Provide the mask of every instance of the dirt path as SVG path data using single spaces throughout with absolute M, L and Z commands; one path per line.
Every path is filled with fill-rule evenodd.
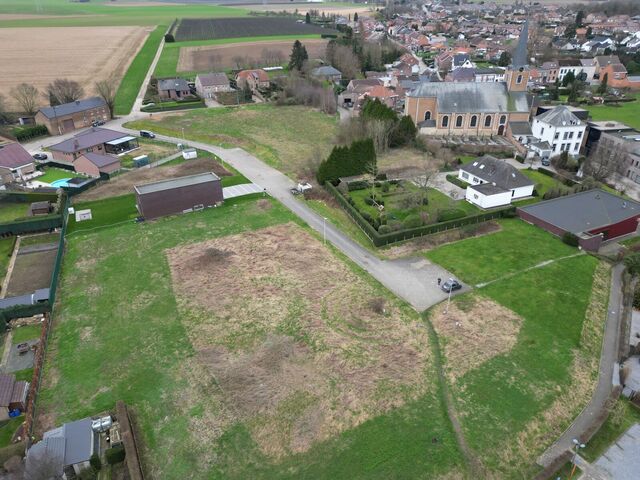
M 0 299 L 6 298 L 7 289 L 15 264 L 15 263 L 20 246 L 21 238 L 22 237 L 18 236 L 15 243 L 4 280 L 2 284 L 2 288 L 0 292 Z

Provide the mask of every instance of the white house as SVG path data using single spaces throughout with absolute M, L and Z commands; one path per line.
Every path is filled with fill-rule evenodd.
M 592 81 L 596 70 L 596 66 L 593 59 L 562 59 L 558 61 L 559 66 L 558 75 L 557 77 L 559 81 L 563 81 L 565 76 L 570 72 L 572 72 L 575 78 L 579 78 L 582 74 L 582 80 L 589 83 Z
M 582 121 L 565 106 L 558 106 L 540 115 L 536 116 L 533 122 L 532 129 L 533 136 L 541 142 L 547 142 L 551 147 L 552 155 L 559 155 L 563 150 L 574 156 L 578 156 L 583 141 L 586 128 L 586 123 Z
M 513 200 L 533 196 L 534 183 L 517 169 L 505 161 L 486 155 L 476 159 L 472 162 L 461 167 L 457 178 L 469 184 L 465 194 L 466 200 L 484 209 L 507 205 Z
M 458 53 L 453 56 L 452 67 L 450 69 L 455 70 L 459 68 L 476 68 L 476 64 L 472 62 L 468 54 L 466 53 Z

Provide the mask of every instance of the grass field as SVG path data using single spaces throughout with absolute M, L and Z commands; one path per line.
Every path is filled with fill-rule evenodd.
M 317 151 L 323 158 L 330 151 L 337 126 L 336 117 L 326 115 L 311 108 L 296 106 L 253 105 L 239 108 L 221 108 L 192 111 L 178 115 L 166 115 L 160 118 L 130 122 L 125 127 L 136 129 L 147 129 L 162 134 L 180 137 L 183 126 L 187 140 L 200 141 L 224 147 L 240 147 L 252 153 L 270 165 L 286 174 L 294 176 L 301 173 L 305 168 L 307 160 Z
M 305 35 L 280 35 L 230 38 L 177 42 L 165 44 L 163 51 L 154 72 L 154 76 L 158 78 L 170 77 L 178 75 L 190 77 L 194 77 L 199 72 L 178 72 L 178 66 L 180 55 L 180 49 L 184 47 L 194 47 L 212 45 L 228 45 L 259 42 L 260 41 L 290 40 L 292 46 L 296 39 L 303 41 L 306 39 L 317 39 L 321 36 L 317 34 L 309 34 Z M 257 51 L 256 54 L 261 53 Z
M 535 187 L 540 197 L 541 197 L 549 190 L 554 188 L 564 190 L 562 191 L 567 191 L 570 189 L 564 185 L 560 182 L 554 178 L 543 174 L 535 170 L 529 169 L 524 169 L 520 171 L 535 183 Z
M 10 444 L 13 435 L 19 426 L 24 422 L 25 418 L 22 414 L 21 416 L 12 418 L 3 422 L 0 426 L 0 448 L 4 448 Z
M 25 342 L 25 341 L 39 338 L 41 334 L 42 325 L 39 324 L 35 325 L 30 325 L 22 326 L 17 328 L 12 331 L 12 341 L 13 345 Z
M 0 204 L 0 223 L 4 223 L 13 221 L 17 218 L 26 217 L 28 212 L 29 206 L 27 203 L 5 202 Z
M 134 410 L 146 473 L 153 478 L 327 478 L 458 478 L 463 472 L 461 457 L 440 399 L 426 335 L 418 315 L 341 257 L 322 247 L 321 241 L 297 225 L 291 214 L 278 203 L 269 200 L 241 199 L 225 203 L 224 207 L 156 221 L 70 235 L 64 262 L 58 304 L 45 365 L 44 385 L 39 397 L 39 430 L 110 408 L 121 398 Z M 259 370 L 261 362 L 272 362 L 277 352 L 249 361 L 256 347 L 273 338 L 295 338 L 290 360 L 283 359 L 282 368 Z M 268 261 L 304 248 L 306 255 L 294 255 L 301 262 L 317 259 L 298 271 L 307 278 L 304 283 L 270 270 Z M 214 294 L 201 295 L 190 287 L 190 271 L 200 278 L 224 266 L 214 259 L 229 259 L 228 282 L 212 284 Z M 354 311 L 367 312 L 367 298 L 373 294 L 385 300 L 387 314 L 341 315 L 342 295 L 357 294 L 359 302 L 347 302 Z M 306 235 L 280 249 L 277 235 L 261 247 L 262 229 L 277 226 Z M 322 294 L 324 307 L 299 302 L 299 292 L 330 280 Z M 395 398 L 389 409 L 369 410 L 361 401 L 363 391 L 373 391 L 373 403 Z M 230 384 L 231 377 L 254 371 L 262 383 Z M 229 295 L 219 291 L 248 280 L 251 294 Z M 218 256 L 215 249 L 252 249 L 256 255 Z M 198 317 L 193 310 L 215 299 L 220 308 Z M 296 392 L 275 397 L 266 394 L 282 385 Z M 287 292 L 285 305 L 270 300 L 272 292 Z M 372 372 L 383 372 L 380 382 L 367 381 Z M 309 309 L 320 312 L 308 329 Z M 207 269 L 189 267 L 191 261 L 208 263 Z M 238 262 L 252 262 L 252 269 L 236 268 Z M 249 303 L 255 295 L 261 299 L 258 310 Z M 398 354 L 383 364 L 387 349 Z M 414 378 L 404 387 L 395 383 L 404 378 Z M 217 371 L 229 362 L 239 368 Z M 332 373 L 347 367 L 347 377 Z M 296 261 L 281 264 L 297 270 Z M 320 274 L 335 271 L 335 280 Z M 335 290 L 336 280 L 349 285 Z M 316 363 L 328 368 L 315 373 Z M 375 319 L 375 329 L 370 329 L 369 319 Z M 397 368 L 408 363 L 419 368 Z M 300 378 L 301 368 L 310 375 Z M 314 390 L 324 384 L 328 390 Z M 327 417 L 312 415 L 324 411 Z M 326 422 L 342 418 L 342 423 Z
M 144 44 L 130 65 L 120 84 L 115 98 L 114 113 L 117 115 L 125 115 L 129 114 L 159 46 L 167 27 L 161 25 L 151 32 Z
M 609 267 L 586 254 L 556 262 L 491 284 L 454 300 L 450 314 L 444 317 L 440 306 L 431 314 L 447 353 L 446 370 L 467 441 L 482 463 L 489 478 L 530 478 L 536 458 L 567 426 L 588 400 L 596 380 L 603 323 L 606 313 L 609 283 Z M 556 258 L 575 251 L 548 234 L 538 235 L 535 228 L 517 220 L 501 220 L 502 231 L 483 237 L 462 241 L 433 250 L 426 255 L 468 281 L 479 282 L 515 272 L 544 260 Z
M 15 238 L 10 237 L 0 239 L 0 285 L 5 277 L 10 259 L 11 255 L 12 255 Z M 2 340 L 0 337 L 0 341 Z
M 136 204 L 135 194 L 130 194 L 95 201 L 79 202 L 73 206 L 78 210 L 87 209 L 91 209 L 92 213 L 92 219 L 80 222 L 75 222 L 75 216 L 69 216 L 67 230 L 69 234 L 76 231 L 87 230 L 108 226 L 125 222 L 132 222 L 138 215 Z
M 45 174 L 37 178 L 36 180 L 42 182 L 47 183 L 51 183 L 57 180 L 64 179 L 79 177 L 83 177 L 84 176 L 72 171 L 59 168 L 50 167 L 44 170 Z
M 503 228 L 498 232 L 483 237 L 464 240 L 444 246 L 426 253 L 427 258 L 443 266 L 459 276 L 462 281 L 473 284 L 488 282 L 518 272 L 547 260 L 577 254 L 578 250 L 563 243 L 548 232 L 517 219 L 505 219 L 498 221 Z
M 640 128 L 640 117 L 638 114 L 640 107 L 640 92 L 633 95 L 637 101 L 632 102 L 622 103 L 618 105 L 593 105 L 584 107 L 589 111 L 593 121 L 604 121 L 608 120 L 621 122 L 639 130 Z

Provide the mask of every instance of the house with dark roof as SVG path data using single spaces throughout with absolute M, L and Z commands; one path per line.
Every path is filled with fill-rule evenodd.
M 73 166 L 76 159 L 81 155 L 85 153 L 92 153 L 114 155 L 122 155 L 140 147 L 136 137 L 120 132 L 104 128 L 95 127 L 80 133 L 69 139 L 54 145 L 49 148 L 55 161 L 67 165 Z
M 540 142 L 546 142 L 551 145 L 552 155 L 558 155 L 565 151 L 572 156 L 576 156 L 580 154 L 580 150 L 585 138 L 585 133 L 587 124 L 579 118 L 567 107 L 563 105 L 559 105 L 535 117 L 532 126 L 532 135 Z
M 505 161 L 486 155 L 475 159 L 469 163 L 460 167 L 458 174 L 458 178 L 469 185 L 466 190 L 465 197 L 467 201 L 484 209 L 507 205 L 513 200 L 533 196 L 534 183 L 517 169 Z
M 59 135 L 70 132 L 77 129 L 91 126 L 95 121 L 106 121 L 110 119 L 111 115 L 108 107 L 105 101 L 98 96 L 89 98 L 51 107 L 46 107 L 39 110 L 35 117 L 36 124 L 46 126 L 50 134 L 55 135 Z
M 99 454 L 100 448 L 99 436 L 92 428 L 92 418 L 86 418 L 68 423 L 57 428 L 45 432 L 41 441 L 35 444 L 27 451 L 26 462 L 26 469 L 27 475 L 38 470 L 40 465 L 45 463 L 55 466 L 57 478 L 70 479 L 75 478 L 82 471 L 90 467 L 90 459 L 94 452 Z
M 24 411 L 26 408 L 27 396 L 29 388 L 29 382 L 23 381 L 16 381 L 15 374 L 0 374 L 0 420 L 6 420 L 9 416 L 9 412 L 15 410 Z
M 178 100 L 191 95 L 191 91 L 187 81 L 181 78 L 173 78 L 169 79 L 160 79 L 157 84 L 158 94 L 162 100 L 163 99 Z
M 342 79 L 342 74 L 339 70 L 334 67 L 330 65 L 325 65 L 312 69 L 311 74 L 312 76 L 320 79 L 327 80 L 334 83 L 339 83 Z
M 116 156 L 90 152 L 85 152 L 75 159 L 73 163 L 76 172 L 94 177 L 99 177 L 103 174 L 111 174 L 120 170 L 121 166 L 121 160 Z
M 196 78 L 195 83 L 196 93 L 202 98 L 214 98 L 216 92 L 229 92 L 233 90 L 230 84 L 229 79 L 226 74 L 221 72 L 219 73 L 200 74 Z
M 520 218 L 553 234 L 562 237 L 566 232 L 576 235 L 582 248 L 589 251 L 597 251 L 604 241 L 632 233 L 637 230 L 640 217 L 640 203 L 599 189 L 594 189 L 518 208 L 517 213 Z
M 9 143 L 0 145 L 0 184 L 4 185 L 23 178 L 28 175 L 32 174 L 35 170 L 33 157 L 18 143 Z

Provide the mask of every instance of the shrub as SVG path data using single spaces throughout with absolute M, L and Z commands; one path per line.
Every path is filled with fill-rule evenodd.
M 438 222 L 442 222 L 456 219 L 465 217 L 466 213 L 460 209 L 455 208 L 451 209 L 447 209 L 439 211 L 437 219 Z
M 390 186 L 389 182 L 386 182 L 386 181 L 382 183 L 381 188 L 382 192 L 386 193 L 389 192 Z
M 515 160 L 522 164 L 524 164 L 526 158 L 520 155 L 516 155 Z
M 96 471 L 100 471 L 102 466 L 101 462 L 100 457 L 97 453 L 93 453 L 95 454 L 92 454 L 89 461 L 92 468 Z
M 624 260 L 624 264 L 629 272 L 632 276 L 637 276 L 640 272 L 640 253 L 632 253 L 625 256 Z
M 422 226 L 422 219 L 417 215 L 415 215 L 411 214 L 413 215 L 409 215 L 404 219 L 403 223 L 403 227 L 406 229 L 418 228 L 418 227 Z
M 565 232 L 562 237 L 562 241 L 569 246 L 578 247 L 579 243 L 579 241 L 578 237 L 574 234 L 570 232 Z
M 124 448 L 121 444 L 120 446 L 110 448 L 106 450 L 106 460 L 108 464 L 113 465 L 124 461 L 125 457 L 125 452 Z
M 387 180 L 387 174 L 385 173 L 378 173 L 380 174 L 376 175 L 375 180 L 379 181 L 383 181 Z
M 17 127 L 12 130 L 12 133 L 19 142 L 31 139 L 37 137 L 42 136 L 50 134 L 49 133 L 46 126 L 42 125 L 33 125 L 31 126 L 27 126 Z
M 364 180 L 356 180 L 347 183 L 347 190 L 350 191 L 360 190 L 365 189 L 370 187 L 369 182 L 368 182 Z
M 463 189 L 466 189 L 468 185 L 457 177 L 456 175 L 451 174 L 446 176 L 447 181 Z
M 166 43 L 174 43 L 175 41 L 174 35 L 170 33 L 166 33 L 164 39 Z
M 384 234 L 391 233 L 392 230 L 390 226 L 385 224 L 381 224 L 378 229 L 378 231 L 380 234 Z
M 542 174 L 551 177 L 555 177 L 555 173 L 553 171 L 540 167 L 537 171 Z
M 633 307 L 639 310 L 640 306 L 640 285 L 636 285 L 634 292 L 633 301 Z
M 368 196 L 364 198 L 365 205 L 366 204 L 372 206 L 374 203 L 373 199 L 369 196 Z
M 369 308 L 376 313 L 381 314 L 381 315 L 385 313 L 385 309 L 386 299 L 383 297 L 376 297 L 371 299 L 370 299 L 368 303 Z

